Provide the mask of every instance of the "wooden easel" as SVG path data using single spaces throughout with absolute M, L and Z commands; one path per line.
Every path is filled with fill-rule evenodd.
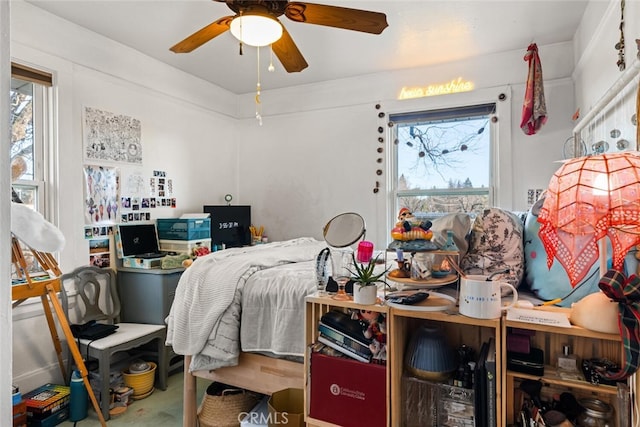
M 106 422 L 103 416 L 88 378 L 88 373 L 74 337 L 72 333 L 65 313 L 57 296 L 58 292 L 63 291 L 60 280 L 61 272 L 56 261 L 51 254 L 37 251 L 29 248 L 35 259 L 44 271 L 44 275 L 30 276 L 23 251 L 16 237 L 12 235 L 12 262 L 15 267 L 17 277 L 24 282 L 12 286 L 12 294 L 13 308 L 27 299 L 34 297 L 40 297 L 57 356 L 63 379 L 67 378 L 62 355 L 62 348 L 51 309 L 52 305 L 68 344 L 70 351 L 79 370 L 91 401 L 102 427 L 106 427 Z

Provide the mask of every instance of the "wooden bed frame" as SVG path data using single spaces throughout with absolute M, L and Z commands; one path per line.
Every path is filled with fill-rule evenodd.
M 197 427 L 197 416 L 198 400 L 196 383 L 198 378 L 203 378 L 212 381 L 216 381 L 264 394 L 269 394 L 287 388 L 304 388 L 304 366 L 303 362 L 297 362 L 251 353 L 240 353 L 238 366 L 221 368 L 213 371 L 203 371 L 189 372 L 189 367 L 191 360 L 191 356 L 184 357 L 183 402 L 183 427 Z

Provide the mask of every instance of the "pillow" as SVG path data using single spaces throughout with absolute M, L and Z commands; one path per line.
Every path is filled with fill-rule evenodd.
M 547 255 L 539 235 L 540 224 L 537 220 L 539 211 L 545 199 L 541 198 L 530 209 L 525 220 L 524 231 L 525 277 L 525 282 L 537 297 L 547 301 L 559 298 L 566 298 L 556 305 L 568 307 L 573 303 L 592 293 L 599 291 L 599 262 L 594 264 L 585 278 L 573 288 L 572 288 L 567 274 L 560 262 L 555 259 L 550 269 L 547 266 Z M 607 252 L 612 254 L 609 242 Z
M 431 229 L 433 233 L 432 241 L 440 247 L 441 247 L 447 242 L 447 231 L 453 231 L 453 239 L 459 250 L 459 255 L 460 259 L 468 252 L 468 236 L 470 232 L 471 224 L 471 219 L 469 215 L 465 213 L 451 213 L 432 220 L 432 224 Z
M 491 275 L 508 269 L 509 273 L 495 274 L 494 279 L 505 281 L 517 288 L 524 274 L 523 227 L 522 221 L 514 214 L 499 208 L 488 208 L 476 217 L 471 232 L 469 249 L 466 255 L 462 258 L 461 267 L 465 274 L 474 275 Z

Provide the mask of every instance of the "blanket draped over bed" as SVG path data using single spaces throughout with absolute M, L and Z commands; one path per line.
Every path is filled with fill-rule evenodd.
M 255 281 L 258 276 L 265 277 L 265 288 L 282 278 L 277 269 L 283 269 L 282 277 L 292 272 L 298 294 L 302 296 L 302 300 L 286 303 L 298 305 L 297 312 L 272 314 L 274 310 L 279 311 L 277 304 L 271 309 L 272 317 L 280 317 L 281 322 L 299 322 L 291 326 L 302 331 L 304 318 L 299 315 L 304 312 L 303 297 L 315 289 L 315 258 L 327 244 L 309 237 L 243 248 L 234 248 L 216 252 L 198 259 L 182 274 L 167 321 L 167 345 L 171 345 L 177 354 L 193 356 L 189 371 L 208 370 L 237 365 L 240 351 L 240 323 L 252 321 L 251 326 L 242 328 L 253 341 L 245 351 L 266 351 L 290 355 L 302 355 L 304 348 L 303 340 L 293 343 L 286 333 L 255 315 L 243 316 L 243 291 L 249 288 L 248 282 Z M 277 298 L 292 299 L 285 291 L 277 290 Z M 251 313 L 266 312 L 258 302 Z M 262 336 L 270 337 L 269 344 L 262 348 L 264 342 L 259 342 Z M 301 267 L 291 268 L 292 263 L 304 263 L 309 264 Z M 262 284 L 251 287 L 259 291 Z M 290 349 L 283 353 L 277 349 Z

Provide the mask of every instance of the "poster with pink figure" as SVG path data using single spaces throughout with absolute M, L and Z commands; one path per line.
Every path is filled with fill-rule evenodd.
M 85 192 L 84 199 L 84 210 L 85 224 L 113 224 L 117 222 L 119 206 L 118 201 L 119 185 L 118 172 L 117 168 L 100 166 L 86 165 L 84 167 Z

